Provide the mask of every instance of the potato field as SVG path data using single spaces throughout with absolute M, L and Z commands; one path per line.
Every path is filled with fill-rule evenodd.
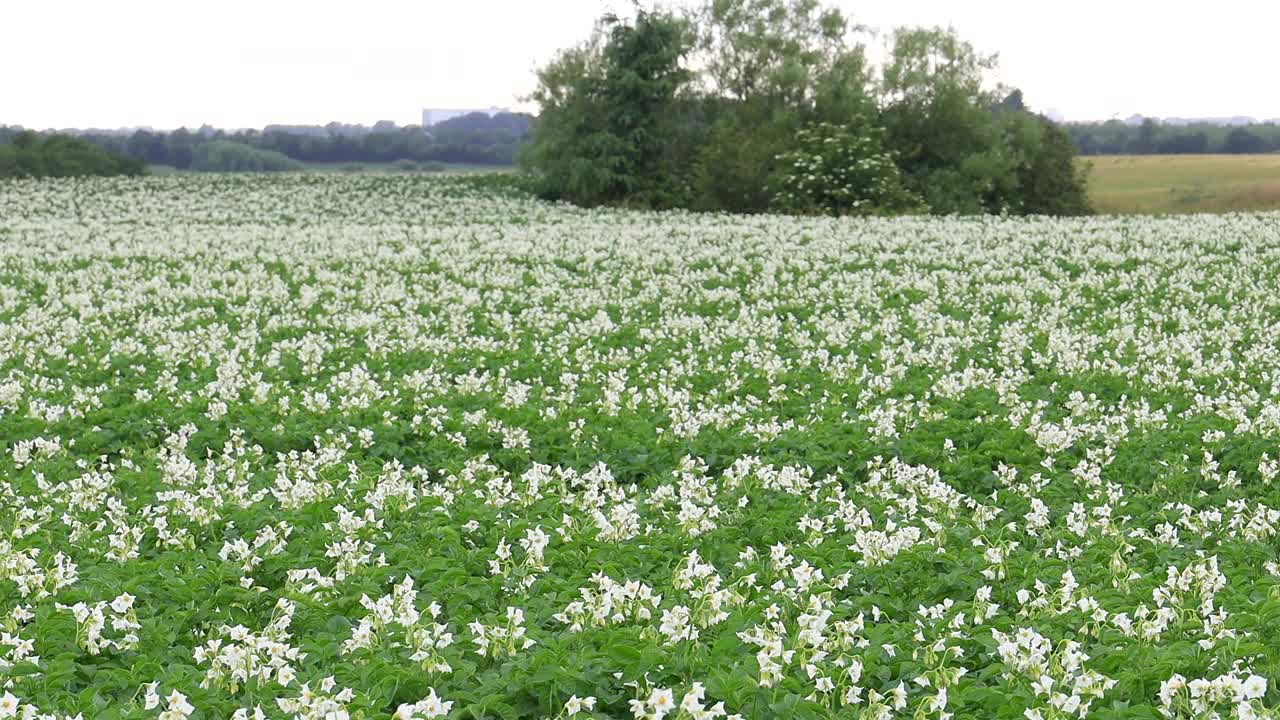
M 586 210 L 534 200 L 485 177 L 290 174 L 11 182 L 0 186 L 0 718 L 324 719 L 871 719 L 1266 718 L 1280 710 L 1280 214 L 1062 220 L 981 218 L 836 219 Z

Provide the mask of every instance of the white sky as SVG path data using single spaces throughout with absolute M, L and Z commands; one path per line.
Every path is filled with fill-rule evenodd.
M 384 118 L 403 124 L 419 122 L 421 108 L 512 106 L 534 86 L 533 69 L 559 49 L 586 36 L 599 13 L 629 8 L 628 0 L 205 0 L 0 0 L 4 29 L 0 53 L 0 124 L 51 127 L 191 126 L 258 127 L 271 123 L 321 124 L 333 120 L 369 124 Z M 1053 4 L 1028 0 L 840 0 L 836 3 L 857 21 L 885 31 L 902 24 L 951 25 L 981 50 L 1000 54 L 1000 80 L 1023 88 L 1028 103 L 1038 110 L 1058 109 L 1070 119 L 1104 119 L 1113 115 L 1280 117 L 1280 94 L 1275 92 L 1275 30 L 1280 24 L 1280 3 L 1264 0 L 1226 0 L 1208 5 L 1177 0 L 1078 0 Z

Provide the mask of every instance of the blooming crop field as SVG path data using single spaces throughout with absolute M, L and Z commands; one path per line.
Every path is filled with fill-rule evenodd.
M 939 718 L 1275 718 L 1280 652 L 1280 215 L 1065 220 L 959 219 L 835 220 L 577 210 L 483 188 L 485 179 L 298 175 L 10 182 L 0 194 L 0 718 Z

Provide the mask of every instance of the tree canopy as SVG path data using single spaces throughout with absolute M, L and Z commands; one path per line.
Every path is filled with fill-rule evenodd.
M 21 131 L 13 134 L 5 133 L 4 143 L 0 145 L 0 178 L 80 177 L 87 176 L 138 175 L 145 173 L 145 166 L 140 160 L 115 155 L 82 139 L 60 134 L 42 135 L 29 131 Z
M 1074 146 L 1058 126 L 1027 109 L 1020 91 L 992 87 L 986 80 L 996 62 L 946 28 L 902 28 L 890 35 L 884 64 L 877 68 L 868 59 L 865 30 L 818 0 L 708 0 L 700 7 L 685 13 L 638 7 L 631 18 L 604 17 L 584 43 L 564 50 L 538 73 L 539 86 L 529 98 L 541 108 L 520 158 L 546 196 L 586 205 L 610 204 L 707 210 L 848 213 L 893 212 L 1074 214 L 1088 211 L 1084 177 L 1074 165 Z

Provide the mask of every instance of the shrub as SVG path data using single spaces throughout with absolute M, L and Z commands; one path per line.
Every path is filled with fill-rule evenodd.
M 905 188 L 901 174 L 891 153 L 883 148 L 881 129 L 861 121 L 847 125 L 837 125 L 825 122 L 808 125 L 797 132 L 794 149 L 778 156 L 779 167 L 774 179 L 774 201 L 777 208 L 788 212 L 839 215 L 873 215 L 925 209 L 923 202 Z
M 1020 208 L 1021 214 L 1065 216 L 1090 214 L 1092 210 L 1088 199 L 1086 170 L 1075 162 L 1076 153 L 1069 136 L 1062 127 L 1044 118 L 1036 117 L 1041 134 L 1038 150 L 1029 162 L 1020 169 L 1018 176 L 1021 199 Z
M 196 147 L 193 153 L 191 169 L 203 172 L 263 172 L 296 171 L 304 169 L 302 164 L 278 152 L 259 149 L 237 142 L 225 140 L 215 140 Z
M 141 175 L 147 170 L 141 160 L 115 155 L 82 139 L 65 135 L 42 135 L 25 130 L 13 136 L 8 144 L 0 145 L 0 178 L 20 178 Z

